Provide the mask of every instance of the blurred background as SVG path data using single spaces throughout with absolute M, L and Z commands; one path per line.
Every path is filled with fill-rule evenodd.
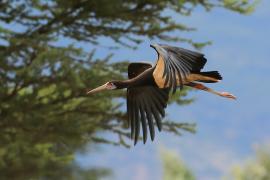
M 268 81 L 270 48 L 270 2 L 266 0 L 257 1 L 239 0 L 220 0 L 214 1 L 204 0 L 182 1 L 140 0 L 136 1 L 106 0 L 93 1 L 89 0 L 71 1 L 58 0 L 54 1 L 36 0 L 0 1 L 0 127 L 1 131 L 0 142 L 0 169 L 1 179 L 124 179 L 138 180 L 159 179 L 201 179 L 205 180 L 218 179 L 270 179 L 270 148 L 269 117 L 270 85 Z M 164 130 L 157 134 L 154 142 L 148 141 L 145 145 L 141 140 L 135 147 L 129 137 L 129 130 L 127 126 L 125 91 L 106 92 L 91 96 L 86 96 L 85 91 L 113 79 L 126 79 L 128 62 L 143 61 L 155 62 L 157 55 L 149 46 L 150 43 L 163 43 L 203 52 L 208 60 L 204 70 L 218 70 L 223 76 L 223 82 L 208 85 L 214 89 L 231 92 L 238 97 L 237 101 L 228 100 L 200 91 L 191 90 L 187 88 L 172 97 L 166 111 L 167 115 L 164 121 Z

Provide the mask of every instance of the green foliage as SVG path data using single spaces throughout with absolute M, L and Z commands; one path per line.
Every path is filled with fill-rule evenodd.
M 191 98 L 186 98 L 186 97 L 188 93 L 188 92 L 192 89 L 188 87 L 184 87 L 181 91 L 176 91 L 175 94 L 171 94 L 169 101 L 169 103 L 173 103 L 174 102 L 178 104 L 179 105 L 187 105 L 193 102 L 195 100 Z
M 183 161 L 179 158 L 175 152 L 167 150 L 162 149 L 160 156 L 161 156 L 163 168 L 163 180 L 195 180 L 195 178 L 191 171 L 184 165 Z
M 232 10 L 237 11 L 240 13 L 244 14 L 248 14 L 252 13 L 255 9 L 256 5 L 261 1 L 259 0 L 253 0 L 255 1 L 245 0 L 224 0 L 223 2 L 223 6 Z M 252 2 L 252 5 L 251 3 Z
M 251 159 L 241 166 L 239 165 L 234 167 L 232 175 L 233 179 L 238 180 L 266 180 L 270 179 L 270 155 L 269 148 L 264 148 L 266 149 L 261 149 L 257 151 L 256 156 L 255 158 Z
M 232 172 L 226 176 L 221 179 L 228 180 L 270 180 L 270 147 L 269 145 L 265 147 L 260 147 L 256 152 L 256 157 L 250 157 L 245 163 L 233 166 L 232 168 Z M 177 156 L 177 153 L 162 148 L 160 155 L 162 161 L 163 169 L 163 180 L 173 180 L 175 179 L 180 180 L 195 180 L 195 177 L 192 171 L 184 165 L 183 161 Z
M 242 13 L 249 11 L 253 5 L 249 3 L 235 3 L 219 1 L 215 4 L 206 0 L 183 1 L 143 0 L 135 1 L 127 0 L 72 0 L 68 1 L 64 0 L 47 1 L 41 0 L 1 0 L 0 5 L 0 110 L 0 173 L 2 178 L 25 179 L 59 178 L 70 179 L 74 178 L 74 167 L 72 163 L 74 152 L 87 144 L 105 143 L 128 146 L 126 142 L 129 132 L 126 127 L 127 116 L 122 103 L 125 99 L 125 91 L 117 91 L 89 96 L 85 94 L 87 88 L 93 88 L 111 79 L 126 79 L 127 60 L 115 63 L 110 62 L 111 55 L 104 59 L 94 57 L 94 51 L 88 52 L 77 46 L 78 41 L 95 45 L 100 44 L 100 38 L 105 37 L 115 41 L 111 46 L 122 46 L 134 47 L 146 37 L 170 41 L 184 41 L 190 43 L 199 48 L 205 45 L 183 37 L 179 38 L 172 37 L 167 33 L 177 31 L 189 31 L 194 29 L 178 23 L 171 19 L 169 11 L 185 16 L 190 14 L 194 8 L 200 5 L 209 10 L 214 7 L 222 7 Z M 194 125 L 171 122 L 165 122 L 164 129 L 177 134 L 182 130 L 194 131 Z M 180 105 L 191 101 L 182 99 L 188 91 L 184 91 L 171 99 L 170 103 L 176 102 Z M 102 138 L 99 132 L 109 131 L 119 137 L 117 142 Z M 85 174 L 97 172 L 97 177 L 101 174 L 105 174 L 94 169 L 89 171 Z M 76 172 L 83 173 L 77 168 Z

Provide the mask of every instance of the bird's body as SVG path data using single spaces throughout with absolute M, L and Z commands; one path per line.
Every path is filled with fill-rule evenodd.
M 187 85 L 191 82 L 198 81 L 205 81 L 218 82 L 219 80 L 220 79 L 212 78 L 214 77 L 204 75 L 199 73 L 200 72 L 196 73 L 195 72 L 190 74 L 185 78 L 187 79 L 184 79 L 182 83 L 183 85 Z M 154 79 L 156 84 L 159 88 L 164 88 L 169 87 L 169 84 L 165 85 L 165 79 L 159 78 L 161 77 L 157 77 Z M 180 86 L 180 81 L 178 77 L 176 77 L 177 85 L 178 86 Z
M 165 116 L 165 110 L 168 100 L 170 91 L 175 92 L 178 87 L 182 88 L 184 85 L 209 92 L 224 97 L 235 99 L 233 95 L 226 92 L 218 92 L 211 89 L 198 82 L 214 83 L 220 81 L 222 78 L 217 71 L 201 72 L 201 71 L 207 60 L 205 59 L 203 54 L 180 48 L 163 45 L 150 45 L 158 52 L 158 59 L 155 67 L 148 63 L 131 63 L 128 67 L 128 80 L 120 81 L 111 81 L 95 89 L 88 92 L 88 93 L 92 93 L 107 89 L 122 89 L 127 88 L 127 106 L 129 123 L 131 128 L 131 135 L 136 145 L 140 132 L 140 128 L 142 128 L 144 144 L 147 139 L 147 125 L 149 130 L 151 139 L 153 140 L 155 135 L 154 125 L 155 123 L 160 131 L 162 127 L 161 119 Z
M 167 88 L 170 86 L 169 85 L 165 83 L 165 79 L 161 77 L 163 75 L 157 74 L 155 75 L 157 76 L 153 76 L 155 69 L 156 68 L 152 67 L 148 69 L 147 69 L 137 76 L 131 79 L 129 79 L 124 81 L 120 81 L 118 82 L 122 85 L 117 89 L 121 89 L 131 87 L 148 86 L 150 85 L 155 86 L 159 88 Z M 205 81 L 210 81 L 217 82 L 220 80 L 212 77 L 204 75 L 199 72 L 197 73 L 195 72 L 188 75 L 185 80 L 182 81 L 183 85 L 187 85 L 191 82 L 196 81 L 200 81 L 204 80 Z M 180 86 L 180 82 L 178 77 L 176 77 L 177 85 L 178 86 Z M 116 85 L 118 81 L 113 81 L 111 82 L 116 82 Z M 136 64 L 142 64 L 138 62 L 137 62 Z

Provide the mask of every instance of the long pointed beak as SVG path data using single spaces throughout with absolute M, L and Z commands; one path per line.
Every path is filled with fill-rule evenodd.
M 106 90 L 106 84 L 103 85 L 98 87 L 87 92 L 87 94 L 92 94 Z

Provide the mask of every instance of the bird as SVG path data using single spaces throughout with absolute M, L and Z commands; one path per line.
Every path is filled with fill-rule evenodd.
M 128 123 L 131 130 L 130 136 L 133 141 L 135 146 L 139 138 L 141 129 L 142 129 L 142 135 L 143 143 L 145 144 L 147 140 L 147 135 L 149 130 L 151 140 L 153 141 L 155 137 L 155 124 L 160 132 L 162 129 L 162 120 L 165 116 L 165 109 L 167 106 L 169 95 L 175 93 L 177 89 L 182 90 L 184 86 L 186 86 L 205 91 L 223 97 L 233 99 L 237 99 L 233 94 L 226 92 L 217 92 L 201 83 L 216 83 L 222 80 L 222 77 L 218 71 L 210 71 L 202 72 L 202 70 L 207 61 L 204 54 L 179 47 L 171 46 L 163 44 L 149 44 L 157 53 L 157 60 L 153 67 L 151 63 L 143 62 L 133 62 L 128 65 L 128 80 L 112 80 L 94 89 L 88 91 L 87 94 L 92 94 L 106 90 L 127 89 L 126 97 L 127 101 L 127 111 Z

